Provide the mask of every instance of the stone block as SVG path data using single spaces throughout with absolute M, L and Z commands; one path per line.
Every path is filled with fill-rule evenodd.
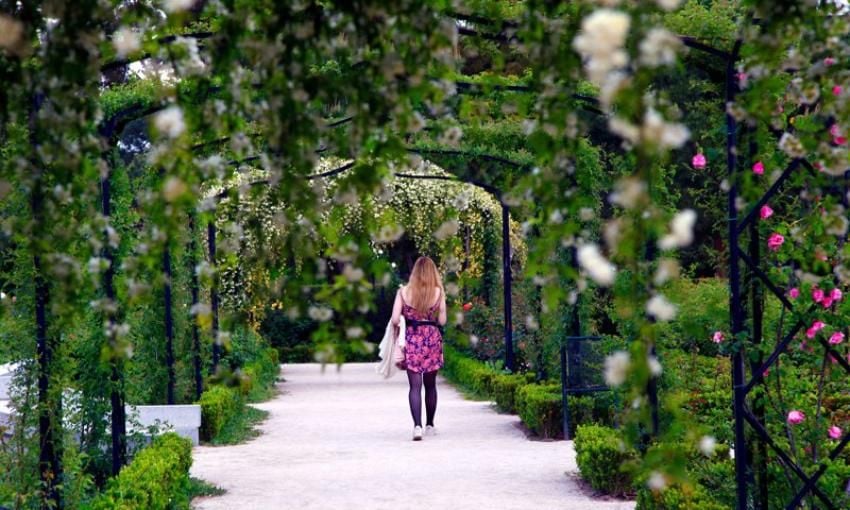
M 144 434 L 150 427 L 158 427 L 162 432 L 173 431 L 183 437 L 190 439 L 194 445 L 199 445 L 199 431 L 201 424 L 201 409 L 199 405 L 157 405 L 135 406 L 130 405 L 126 407 L 128 422 L 128 434 L 139 432 Z

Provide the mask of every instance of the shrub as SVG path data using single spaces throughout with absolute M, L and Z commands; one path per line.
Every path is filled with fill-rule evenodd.
M 172 433 L 166 433 L 156 438 L 151 445 L 139 452 L 130 464 L 122 469 L 118 476 L 110 480 L 105 491 L 85 507 L 88 510 L 163 510 L 175 508 L 188 508 L 189 470 L 192 462 L 191 453 L 192 445 L 190 441 Z
M 632 476 L 625 469 L 629 462 L 635 460 L 637 454 L 625 446 L 617 431 L 603 426 L 593 425 L 580 425 L 577 430 L 574 444 L 577 456 L 577 463 L 582 477 L 596 490 L 607 494 L 621 496 L 633 492 L 633 483 Z
M 458 385 L 463 389 L 476 395 L 491 398 L 493 380 L 500 374 L 496 370 L 479 361 L 463 356 L 449 346 L 444 345 L 444 366 L 442 372 L 445 377 Z
M 276 349 L 268 348 L 261 352 L 255 361 L 245 366 L 242 370 L 244 376 L 240 381 L 240 391 L 243 397 L 252 402 L 260 400 L 265 396 L 266 390 L 274 385 L 280 372 L 279 355 Z
M 523 422 L 538 435 L 544 438 L 550 438 L 555 437 L 562 433 L 562 421 L 563 417 L 560 385 L 541 385 L 529 384 L 520 387 L 516 394 L 516 409 Z
M 524 374 L 498 374 L 490 379 L 491 392 L 491 397 L 501 411 L 511 413 L 516 412 L 516 398 L 517 390 L 523 386 L 532 383 L 534 379 L 534 374 L 530 373 Z
M 671 486 L 662 491 L 654 492 L 644 486 L 638 489 L 636 510 L 726 510 L 728 506 L 718 502 L 708 492 L 704 487 L 698 484 L 689 487 Z
M 239 412 L 242 407 L 243 403 L 239 393 L 232 389 L 222 386 L 213 386 L 203 393 L 198 403 L 201 407 L 202 415 L 201 434 L 201 438 L 206 441 L 212 440 L 221 430 L 223 426 Z

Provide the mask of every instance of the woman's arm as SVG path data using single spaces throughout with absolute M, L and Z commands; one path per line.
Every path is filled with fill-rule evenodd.
M 445 296 L 445 292 L 440 292 L 441 296 L 440 297 L 440 301 L 438 323 L 441 325 L 445 325 L 447 321 L 447 308 Z
M 394 326 L 398 326 L 399 324 L 402 311 L 402 303 L 400 294 L 402 289 L 399 289 L 396 294 L 394 303 L 391 317 L 391 321 Z

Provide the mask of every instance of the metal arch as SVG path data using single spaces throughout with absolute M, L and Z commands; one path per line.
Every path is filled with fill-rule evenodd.
M 502 191 L 491 185 L 473 180 L 464 180 L 454 176 L 410 174 L 395 172 L 394 176 L 399 178 L 448 181 L 473 185 L 482 189 L 496 196 L 500 203 L 502 214 L 502 251 L 503 273 L 504 327 L 505 355 L 505 367 L 509 370 L 515 370 L 515 355 L 513 345 L 512 303 L 512 274 L 511 265 L 510 216 L 509 206 L 502 200 Z M 306 176 L 308 180 L 320 179 L 338 175 L 352 168 L 356 164 L 352 161 L 341 166 L 325 172 Z M 210 252 L 211 264 L 215 265 L 215 235 L 216 229 L 214 220 L 210 220 L 208 224 L 208 240 L 210 240 Z M 270 181 L 266 178 L 248 183 L 250 187 L 268 185 Z M 228 197 L 228 190 L 224 190 L 213 197 L 218 201 Z M 213 305 L 213 319 L 215 325 L 218 321 L 218 307 Z M 217 291 L 213 288 L 214 304 L 218 301 Z M 522 166 L 518 163 L 497 158 L 501 161 Z M 257 156 L 245 159 L 256 160 Z M 242 160 L 234 163 L 238 164 L 246 161 Z

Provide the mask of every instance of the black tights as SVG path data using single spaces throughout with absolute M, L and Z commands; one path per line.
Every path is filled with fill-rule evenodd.
M 437 371 L 423 373 L 419 373 L 407 370 L 408 379 L 410 384 L 409 397 L 412 418 L 415 426 L 422 426 L 421 419 L 421 411 L 422 405 L 421 401 L 422 387 L 424 381 L 425 393 L 426 419 L 426 425 L 433 426 L 437 403 L 437 398 L 436 381 Z

